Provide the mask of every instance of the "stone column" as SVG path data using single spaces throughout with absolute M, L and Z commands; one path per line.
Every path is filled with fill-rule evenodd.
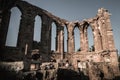
M 60 50 L 60 43 L 59 45 L 60 39 L 60 28 L 57 24 L 57 28 L 56 26 L 57 29 L 56 34 L 56 52 L 59 53 L 60 52 L 59 48 Z
M 47 54 L 50 53 L 51 49 L 51 28 L 52 20 L 48 17 L 46 15 L 42 15 L 41 18 L 42 22 L 41 35 L 41 45 L 42 47 L 41 48 L 42 52 L 47 53 Z
M 60 52 L 62 56 L 60 57 L 63 58 L 64 48 L 64 27 L 59 24 L 57 24 L 57 32 L 56 45 L 56 50 L 59 54 Z
M 83 51 L 84 51 L 84 34 L 83 27 L 83 23 L 78 23 L 78 27 L 80 31 L 80 50 Z
M 98 30 L 98 25 L 96 20 L 95 23 L 92 25 L 95 27 L 94 30 L 93 34 L 94 34 L 95 47 L 95 51 L 99 51 L 103 49 L 102 46 L 102 41 L 99 29 Z
M 102 50 L 102 41 L 99 29 L 98 30 L 98 26 L 99 28 L 97 20 L 93 20 L 90 24 L 93 30 L 92 29 L 93 33 L 94 43 L 95 51 L 99 51 Z
M 83 41 L 84 49 L 82 49 L 86 52 L 89 51 L 89 46 L 88 42 L 87 29 L 88 25 L 85 25 L 83 36 L 84 41 L 83 39 Z
M 84 51 L 84 40 L 83 37 L 84 39 L 84 34 L 82 30 L 80 28 L 80 47 L 81 51 Z
M 25 51 L 25 46 L 27 43 L 28 47 L 28 51 L 32 49 L 33 38 L 34 34 L 34 23 L 35 19 L 34 21 L 34 16 L 31 14 L 24 13 L 21 18 L 20 27 L 18 37 L 18 43 L 17 41 L 18 44 L 16 45 L 24 51 Z
M 1 12 L 0 15 L 0 21 L 1 19 L 0 26 L 0 47 L 1 47 L 5 46 L 7 35 L 8 29 L 10 18 L 11 13 L 8 9 L 8 11 Z
M 105 22 L 104 17 L 100 17 L 98 21 L 98 25 L 99 27 L 98 28 L 100 32 L 101 35 L 102 45 L 103 50 L 108 50 L 109 49 L 108 42 L 107 32 L 107 28 Z
M 111 49 L 115 49 L 114 43 L 112 30 L 110 22 L 110 15 L 112 15 L 108 12 L 109 11 L 103 8 L 100 8 L 98 11 L 97 17 L 98 16 L 99 17 L 98 22 L 101 33 L 102 37 L 103 49 L 106 50 Z
M 88 39 L 87 32 L 88 25 L 86 24 L 81 24 L 83 25 L 79 24 L 80 36 L 80 47 L 81 51 L 87 52 L 89 48 L 88 45 L 89 47 L 88 43 Z
M 67 44 L 68 42 L 68 48 L 67 46 L 68 50 L 67 49 L 68 53 L 72 53 L 75 52 L 75 48 L 74 39 L 74 30 L 73 32 L 75 24 L 73 22 L 69 22 L 67 25 L 68 33 L 68 39 Z
M 61 26 L 60 37 L 60 43 L 59 41 L 60 45 L 60 53 L 64 53 L 64 27 Z
M 103 50 L 102 41 L 102 36 L 100 34 L 98 28 L 96 31 L 96 36 L 95 34 L 96 39 L 95 39 L 97 47 L 96 48 L 98 51 Z

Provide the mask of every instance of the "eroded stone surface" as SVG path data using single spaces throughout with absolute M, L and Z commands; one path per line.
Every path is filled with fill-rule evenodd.
M 30 71 L 39 69 L 40 74 L 42 74 L 42 76 L 43 80 L 46 80 L 50 78 L 53 80 L 52 78 L 59 80 L 61 79 L 60 77 L 66 78 L 65 77 L 71 74 L 68 73 L 71 72 L 73 73 L 71 80 L 75 80 L 77 78 L 83 80 L 88 79 L 88 76 L 90 80 L 95 80 L 112 79 L 119 75 L 118 58 L 117 51 L 114 44 L 113 34 L 110 19 L 110 14 L 107 9 L 102 8 L 98 9 L 98 12 L 96 16 L 92 18 L 86 19 L 82 21 L 78 21 L 78 20 L 70 22 L 70 21 L 63 19 L 60 18 L 54 15 L 43 9 L 39 8 L 24 1 L 18 0 L 13 0 L 13 3 L 6 0 L 5 0 L 1 2 L 4 3 L 8 3 L 6 5 L 4 4 L 2 8 L 0 8 L 0 52 L 1 52 L 0 56 L 0 60 L 3 61 L 23 61 L 24 63 L 24 68 L 26 71 Z M 10 17 L 10 9 L 13 7 L 18 7 L 22 14 L 21 16 L 20 25 L 18 36 L 17 46 L 13 47 L 5 46 L 6 39 L 8 28 Z M 37 15 L 40 16 L 42 21 L 41 26 L 42 24 L 41 33 L 41 42 L 37 42 L 33 41 L 35 18 Z M 52 25 L 53 21 L 56 25 L 56 49 L 55 51 L 51 51 L 51 33 Z M 80 31 L 80 50 L 79 52 L 75 52 L 74 30 L 77 26 Z M 88 27 L 91 27 L 93 34 L 94 45 L 92 50 L 89 50 L 88 39 L 88 35 L 87 31 Z M 68 36 L 67 41 L 67 51 L 68 52 L 64 53 L 64 27 L 66 27 Z M 49 70 L 50 64 L 54 64 L 54 68 Z M 50 75 L 46 76 L 45 74 L 49 74 L 53 74 L 54 75 Z M 39 50 L 36 53 L 35 50 Z M 58 70 L 59 73 L 55 72 Z M 47 67 L 49 69 L 44 69 Z M 33 53 L 34 55 L 34 60 L 33 57 Z M 55 74 L 58 74 L 57 77 Z M 65 76 L 61 76 L 61 74 L 63 75 Z M 74 77 L 77 76 L 76 78 Z

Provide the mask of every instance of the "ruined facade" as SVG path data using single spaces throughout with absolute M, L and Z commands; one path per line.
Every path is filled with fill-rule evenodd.
M 45 62 L 49 62 L 53 56 L 57 63 L 61 63 L 61 60 L 69 60 L 69 62 L 72 66 L 74 71 L 75 70 L 80 66 L 78 64 L 82 65 L 82 67 L 86 69 L 88 65 L 91 71 L 92 70 L 91 63 L 97 63 L 105 75 L 107 75 L 107 72 L 106 65 L 110 67 L 113 71 L 113 74 L 117 76 L 119 72 L 118 63 L 118 59 L 117 50 L 115 47 L 114 42 L 112 29 L 110 19 L 110 14 L 107 9 L 102 8 L 98 9 L 98 12 L 96 16 L 92 18 L 86 19 L 82 21 L 75 21 L 71 22 L 67 20 L 59 18 L 59 17 L 53 15 L 47 11 L 32 5 L 24 1 L 18 0 L 13 0 L 13 4 L 12 1 L 10 4 L 6 5 L 4 4 L 0 11 L 0 52 L 1 52 L 0 56 L 0 60 L 3 61 L 10 61 L 8 60 L 15 61 L 20 61 L 24 60 L 25 54 L 27 54 L 27 56 L 30 56 L 32 52 L 31 52 L 34 48 L 33 42 L 34 26 L 35 18 L 37 15 L 41 17 L 42 22 L 41 33 L 41 41 L 38 45 L 38 49 L 40 54 L 42 57 L 42 61 Z M 8 26 L 10 18 L 10 13 L 11 15 L 10 9 L 14 7 L 17 7 L 21 12 L 22 13 L 21 17 L 19 30 L 17 42 L 17 46 L 13 47 L 5 46 L 8 28 Z M 51 33 L 52 25 L 53 21 L 56 25 L 56 51 L 55 51 L 51 53 Z M 79 52 L 75 52 L 75 51 L 74 31 L 74 30 L 77 26 L 80 32 L 80 50 Z M 88 41 L 87 31 L 88 27 L 91 27 L 93 35 L 94 45 L 94 50 L 90 52 L 89 50 Z M 68 36 L 67 41 L 67 51 L 68 52 L 64 53 L 64 27 L 66 27 Z M 91 74 L 90 70 L 87 74 Z M 6 1 L 8 0 L 5 0 L 2 2 Z M 26 50 L 27 48 L 27 52 L 25 52 Z

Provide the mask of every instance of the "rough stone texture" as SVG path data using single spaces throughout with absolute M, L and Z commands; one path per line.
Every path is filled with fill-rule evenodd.
M 18 0 L 12 0 L 11 2 L 7 0 L 2 0 L 2 3 L 4 3 L 0 9 L 0 52 L 2 52 L 0 55 L 0 60 L 3 61 L 24 61 L 24 69 L 29 70 L 32 63 L 32 59 L 31 54 L 32 56 L 32 50 L 37 48 L 38 49 L 41 56 L 42 61 L 40 62 L 48 62 L 52 60 L 56 61 L 58 64 L 63 62 L 64 63 L 65 59 L 70 65 L 70 69 L 71 69 L 80 73 L 81 75 L 81 72 L 84 73 L 85 76 L 89 76 L 90 80 L 98 80 L 103 78 L 99 76 L 103 73 L 104 74 L 104 78 L 108 79 L 109 77 L 113 78 L 118 75 L 119 71 L 118 62 L 118 58 L 117 51 L 114 44 L 113 34 L 110 19 L 110 14 L 107 9 L 102 8 L 98 9 L 98 12 L 96 16 L 92 18 L 86 19 L 82 21 L 75 21 L 71 22 L 67 20 L 57 17 L 45 10 L 32 5 L 24 1 Z M 20 25 L 18 36 L 17 46 L 16 47 L 12 47 L 6 46 L 5 45 L 7 34 L 10 17 L 11 12 L 10 11 L 11 7 L 12 9 L 14 7 L 18 7 L 22 14 L 21 16 Z M 42 22 L 41 35 L 41 42 L 37 43 L 36 44 L 34 40 L 33 42 L 35 18 L 38 14 L 41 18 Z M 51 50 L 51 33 L 52 25 L 53 21 L 56 25 L 56 49 L 53 53 Z M 75 52 L 75 51 L 74 30 L 77 26 L 80 31 L 80 50 L 79 52 Z M 93 34 L 94 46 L 93 44 L 94 50 L 94 51 L 89 52 L 88 38 L 87 31 L 88 27 L 91 27 Z M 67 29 L 68 38 L 67 43 L 67 51 L 68 52 L 64 53 L 64 27 L 68 28 Z M 84 71 L 80 71 L 79 72 L 78 66 L 78 62 L 87 64 L 85 69 L 79 69 Z M 25 54 L 26 49 L 27 50 L 27 54 Z M 5 3 L 9 3 L 10 4 L 5 4 Z M 63 64 L 62 64 L 63 67 L 65 65 Z M 80 66 L 84 66 L 86 65 L 82 65 Z M 28 45 L 28 47 L 25 46 Z M 59 68 L 59 67 L 60 66 L 56 67 Z
M 9 70 L 18 71 L 23 69 L 24 68 L 23 61 L 17 61 L 15 62 L 0 62 L 1 67 L 6 68 L 6 71 L 8 69 Z

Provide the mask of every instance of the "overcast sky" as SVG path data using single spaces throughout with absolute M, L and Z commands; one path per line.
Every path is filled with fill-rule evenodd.
M 44 9 L 61 18 L 66 19 L 70 21 L 80 20 L 81 22 L 84 19 L 90 18 L 94 17 L 97 13 L 97 10 L 102 7 L 109 10 L 109 11 L 112 15 L 111 18 L 111 22 L 113 30 L 114 37 L 115 41 L 114 40 L 116 48 L 120 51 L 120 34 L 119 36 L 120 30 L 120 0 L 23 0 L 26 1 L 32 4 Z

